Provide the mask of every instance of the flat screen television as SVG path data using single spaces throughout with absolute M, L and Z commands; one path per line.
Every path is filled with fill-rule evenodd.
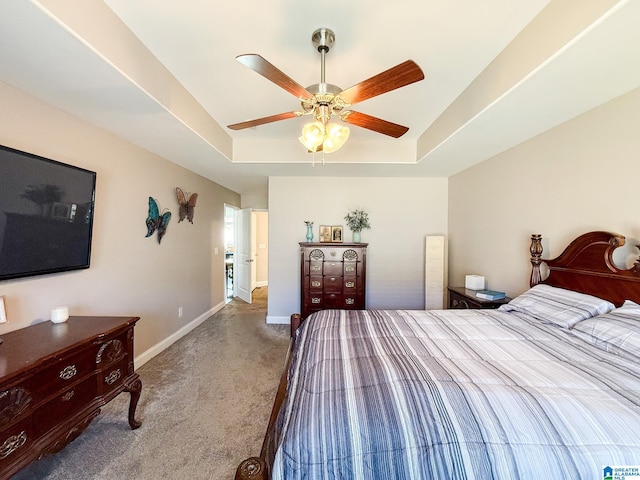
M 96 173 L 91 171 L 0 145 L 0 281 L 9 279 L 89 268 L 90 262 L 96 178 Z

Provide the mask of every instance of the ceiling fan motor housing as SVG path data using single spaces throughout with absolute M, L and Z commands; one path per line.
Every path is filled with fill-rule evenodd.
M 327 28 L 320 28 L 313 32 L 312 37 L 312 43 L 315 48 L 320 52 L 328 52 L 333 45 L 335 41 L 335 35 L 333 31 Z

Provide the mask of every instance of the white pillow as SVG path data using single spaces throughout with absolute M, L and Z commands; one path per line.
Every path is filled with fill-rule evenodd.
M 573 334 L 591 343 L 604 350 L 618 354 L 628 354 L 636 358 L 640 357 L 640 305 L 627 299 L 622 306 L 608 313 L 597 316 L 579 323 L 573 328 Z
M 608 313 L 615 308 L 614 304 L 597 297 L 564 289 L 543 284 L 539 284 L 513 299 L 508 304 L 501 306 L 499 310 L 515 311 L 530 315 L 539 320 L 566 328 L 571 328 L 579 322 L 597 315 Z

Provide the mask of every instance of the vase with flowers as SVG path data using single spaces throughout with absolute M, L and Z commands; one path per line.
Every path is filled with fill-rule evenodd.
M 352 232 L 352 238 L 354 243 L 361 243 L 361 231 L 364 229 L 371 229 L 368 213 L 363 210 L 355 209 L 355 210 L 348 212 L 344 219 Z

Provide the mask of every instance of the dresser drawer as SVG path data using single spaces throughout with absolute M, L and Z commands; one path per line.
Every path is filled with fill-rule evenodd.
M 323 290 L 323 277 L 314 275 L 306 277 L 306 282 L 309 287 L 309 291 L 312 292 L 320 292 L 320 294 Z
M 342 293 L 343 289 L 343 276 L 324 276 L 324 293 Z
M 92 373 L 96 370 L 95 356 L 98 348 L 88 348 L 76 353 L 65 357 L 39 372 L 32 380 L 32 387 L 36 398 L 36 402 L 43 400 L 50 395 L 65 388 Z
M 99 372 L 97 376 L 98 382 L 98 394 L 104 395 L 109 393 L 122 385 L 123 381 L 127 376 L 127 359 L 122 359 L 122 360 L 111 365 L 107 368 Z
M 324 263 L 323 272 L 324 276 L 341 276 L 343 273 L 343 262 L 329 261 Z
M 305 275 L 322 275 L 323 273 L 323 262 L 321 261 L 308 261 L 310 262 L 305 262 L 304 267 L 305 265 Z
M 35 429 L 38 436 L 45 433 L 63 421 L 73 416 L 81 409 L 91 402 L 91 401 L 97 394 L 95 374 L 82 382 L 58 393 L 55 397 L 37 409 L 33 416 Z
M 358 269 L 358 262 L 344 262 L 343 267 L 343 271 L 345 276 L 355 276 L 359 274 Z
M 5 467 L 15 462 L 17 457 L 21 457 L 28 452 L 35 437 L 33 431 L 31 417 L 28 417 L 4 430 L 0 431 L 0 470 L 4 471 Z

